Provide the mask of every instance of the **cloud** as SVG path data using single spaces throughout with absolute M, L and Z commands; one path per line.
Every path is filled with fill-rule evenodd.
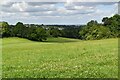
M 79 6 L 76 6 L 75 4 L 71 6 L 66 6 L 66 4 L 64 3 L 59 3 L 60 4 L 64 4 L 64 6 L 58 6 L 58 3 L 40 3 L 32 2 L 33 3 L 29 2 L 31 3 L 27 2 L 29 3 L 23 1 L 23 2 L 14 3 L 10 3 L 11 5 L 10 7 L 9 5 L 9 9 L 7 5 L 5 5 L 2 7 L 2 11 L 5 12 L 11 13 L 9 12 L 14 13 L 21 12 L 25 13 L 23 12 L 28 12 L 33 15 L 35 14 L 36 15 L 42 16 L 42 15 L 46 16 L 44 15 L 49 16 L 50 14 L 50 16 L 54 15 L 52 16 L 65 16 L 79 14 L 85 14 L 94 12 L 94 9 L 91 7 L 87 7 L 83 5 Z
M 110 16 L 116 13 L 117 3 L 115 2 L 84 2 L 75 2 L 71 0 L 72 1 L 62 2 L 24 2 L 26 1 L 18 2 L 10 2 L 8 3 L 6 2 L 0 6 L 2 6 L 1 12 L 0 10 L 2 16 L 2 20 L 7 20 L 11 21 L 11 20 L 15 21 L 19 20 L 23 21 L 22 20 L 29 22 L 36 21 L 40 22 L 42 20 L 46 22 L 44 23 L 51 22 L 53 23 L 57 21 L 62 23 L 63 22 L 67 22 L 72 23 L 73 20 L 73 24 L 74 23 L 78 22 L 82 20 L 82 22 L 83 22 L 87 21 L 91 19 L 95 19 L 100 20 L 102 17 L 110 15 L 108 16 Z
M 8 5 L 5 5 L 2 6 L 2 10 L 6 12 L 33 12 L 46 11 L 56 10 L 55 6 L 53 5 L 55 4 L 47 4 L 49 3 L 45 4 L 40 3 L 35 5 L 34 3 L 37 3 L 35 2 L 33 3 L 34 5 L 31 5 L 31 2 L 29 3 L 22 1 L 24 2 L 20 2 L 16 3 L 18 2 L 12 3 L 14 2 L 10 3 Z M 9 9 L 8 6 L 9 5 Z M 11 5 L 11 6 L 10 7 L 10 5 Z
M 6 5 L 12 0 L 1 0 L 0 3 L 0 5 Z
M 8 2 L 6 1 L 15 2 L 20 2 L 24 1 L 27 2 L 70 2 L 68 3 L 73 2 L 119 2 L 119 0 L 33 0 L 35 1 L 31 0 L 4 0 L 1 2 Z

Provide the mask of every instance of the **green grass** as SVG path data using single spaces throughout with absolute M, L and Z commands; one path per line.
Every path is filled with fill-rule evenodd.
M 0 39 L 0 80 L 2 77 L 2 39 Z
M 83 41 L 75 39 L 61 38 L 49 38 L 48 41 L 43 42 L 39 42 L 31 41 L 26 39 L 16 38 L 5 38 L 3 39 L 3 43 L 2 50 L 3 48 L 2 57 L 3 61 L 2 68 L 2 77 L 5 78 L 26 78 L 30 77 L 35 78 L 117 78 L 118 76 L 118 39 L 111 39 L 99 40 L 87 41 Z

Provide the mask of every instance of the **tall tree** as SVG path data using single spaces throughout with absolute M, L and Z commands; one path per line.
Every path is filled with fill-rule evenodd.
M 23 23 L 19 22 L 15 25 L 15 26 L 13 30 L 15 36 L 20 37 L 26 37 L 26 31 L 27 33 L 26 28 Z
M 0 23 L 1 25 L 1 31 L 2 37 L 9 37 L 10 36 L 10 32 L 9 25 L 7 22 L 2 22 Z
M 120 33 L 120 15 L 118 14 L 114 15 L 114 16 L 109 18 L 107 17 L 103 18 L 102 23 L 103 21 L 103 25 L 109 28 L 112 33 L 112 36 L 115 37 L 119 37 Z
M 55 37 L 56 37 L 56 38 L 60 36 L 60 30 L 58 28 L 50 27 L 48 31 L 50 36 Z

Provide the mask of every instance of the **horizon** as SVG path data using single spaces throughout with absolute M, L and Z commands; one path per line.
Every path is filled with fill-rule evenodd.
M 73 24 L 75 23 L 71 24 L 66 24 L 62 23 L 64 24 L 54 23 L 51 24 L 47 23 L 49 24 L 37 23 L 25 23 L 20 21 L 16 22 L 13 24 L 10 23 L 6 21 L 0 21 L 1 22 L 6 22 L 10 25 L 15 25 L 19 22 L 23 23 L 24 24 L 29 24 L 30 25 L 31 24 L 40 25 L 44 24 L 42 25 L 86 25 L 88 23 L 84 24 Z

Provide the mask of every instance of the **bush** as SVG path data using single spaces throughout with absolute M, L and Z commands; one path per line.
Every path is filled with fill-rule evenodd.
M 109 29 L 110 28 L 107 28 L 103 26 L 95 26 L 95 25 L 91 27 L 87 26 L 82 29 L 79 33 L 82 39 L 87 40 L 95 40 L 107 38 L 111 37 L 111 33 Z

